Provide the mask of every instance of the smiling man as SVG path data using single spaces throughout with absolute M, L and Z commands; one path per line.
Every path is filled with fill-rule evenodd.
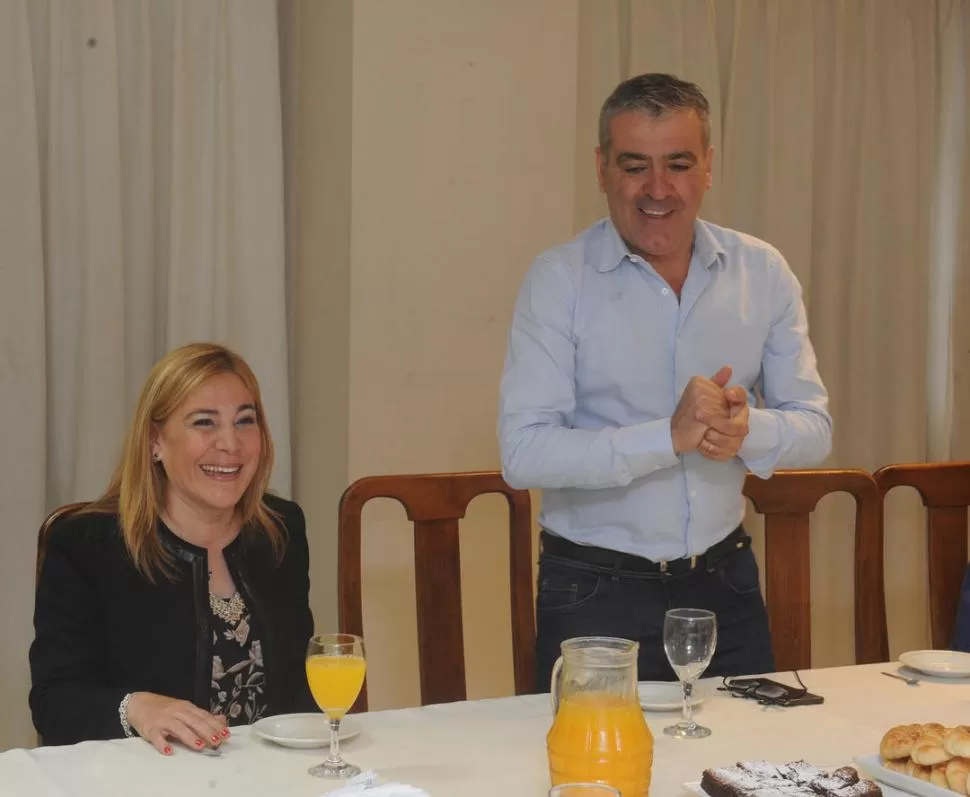
M 775 670 L 757 565 L 741 523 L 744 512 L 742 484 L 748 470 L 766 479 L 778 467 L 807 467 L 821 462 L 831 449 L 831 427 L 826 391 L 818 375 L 799 284 L 779 251 L 758 239 L 702 221 L 697 215 L 712 178 L 709 105 L 699 87 L 666 74 L 645 74 L 622 82 L 602 105 L 595 170 L 611 214 L 570 242 L 541 254 L 524 279 L 514 314 L 501 390 L 499 434 L 505 478 L 512 486 L 543 489 L 541 548 L 537 604 L 537 688 L 545 691 L 562 640 L 585 635 L 617 636 L 640 641 L 639 678 L 671 680 L 674 676 L 663 651 L 663 619 L 668 608 L 708 608 L 718 615 L 718 644 L 708 675 L 739 675 Z

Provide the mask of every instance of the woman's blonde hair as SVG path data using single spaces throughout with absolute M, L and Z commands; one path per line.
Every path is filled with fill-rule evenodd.
M 104 495 L 80 511 L 117 513 L 126 546 L 137 569 L 153 582 L 158 570 L 170 578 L 174 575 L 172 557 L 162 546 L 157 533 L 157 524 L 163 508 L 167 480 L 163 466 L 152 461 L 152 443 L 157 430 L 189 396 L 207 380 L 217 375 L 229 373 L 236 375 L 253 397 L 262 445 L 261 455 L 252 480 L 237 505 L 242 522 L 242 533 L 264 533 L 269 540 L 277 557 L 281 559 L 285 543 L 285 531 L 278 517 L 263 501 L 274 463 L 274 449 L 256 377 L 244 359 L 223 346 L 210 343 L 193 343 L 172 350 L 153 366 L 142 390 L 131 425 L 126 436 L 119 464 Z

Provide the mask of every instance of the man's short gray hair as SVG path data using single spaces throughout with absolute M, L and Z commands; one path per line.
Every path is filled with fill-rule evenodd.
M 709 104 L 703 92 L 696 84 L 681 80 L 671 75 L 662 73 L 647 73 L 627 79 L 616 87 L 603 104 L 599 119 L 599 145 L 603 155 L 608 154 L 611 145 L 610 125 L 613 118 L 622 113 L 632 111 L 644 112 L 654 118 L 660 118 L 672 111 L 693 109 L 701 120 L 703 145 L 705 151 L 710 144 L 711 137 Z

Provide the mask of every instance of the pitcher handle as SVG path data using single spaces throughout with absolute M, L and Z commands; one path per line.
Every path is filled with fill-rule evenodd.
M 558 713 L 559 705 L 559 693 L 560 689 L 561 673 L 563 662 L 562 655 L 556 661 L 553 667 L 551 677 L 551 684 L 550 697 L 552 706 L 553 716 Z

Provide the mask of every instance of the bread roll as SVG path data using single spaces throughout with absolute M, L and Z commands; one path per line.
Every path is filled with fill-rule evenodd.
M 957 757 L 970 758 L 970 727 L 966 726 L 958 726 L 948 730 L 944 738 L 944 749 L 952 756 Z
M 913 745 L 920 735 L 921 731 L 921 725 L 898 725 L 887 731 L 880 744 L 880 757 L 885 760 L 891 760 L 906 759 L 910 757 Z
M 967 794 L 967 780 L 970 773 L 970 759 L 964 758 L 953 758 L 945 764 L 945 772 L 947 783 L 949 789 L 960 794 Z
M 891 771 L 906 775 L 908 774 L 908 764 L 910 763 L 910 759 L 883 759 L 881 763 L 883 767 Z
M 925 766 L 931 766 L 945 762 L 954 757 L 944 749 L 943 742 L 945 731 L 941 732 L 924 725 L 921 733 L 914 743 L 910 754 L 913 761 L 917 764 Z
M 923 766 L 909 759 L 906 765 L 906 774 L 912 777 L 929 782 L 931 768 L 927 766 Z
M 947 765 L 945 762 L 931 767 L 930 776 L 930 783 L 941 788 L 945 789 L 949 788 L 946 772 Z

